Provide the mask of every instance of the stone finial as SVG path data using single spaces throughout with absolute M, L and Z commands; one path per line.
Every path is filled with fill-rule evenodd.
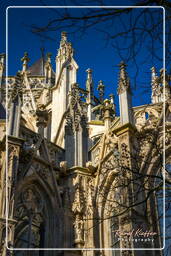
M 104 97 L 104 93 L 105 85 L 104 85 L 102 80 L 100 80 L 98 85 L 97 89 L 99 93 L 99 98 L 101 103 L 102 103 L 104 98 L 102 97 Z
M 72 45 L 71 43 L 67 41 L 67 34 L 66 32 L 62 32 L 61 35 L 60 48 L 58 49 L 58 53 L 56 58 L 58 58 L 55 60 L 61 59 L 59 60 L 63 62 L 70 58 L 73 57 L 74 49 L 73 51 Z
M 114 94 L 110 94 L 109 96 L 111 104 L 114 104 Z
M 87 73 L 86 88 L 87 91 L 92 92 L 93 90 L 93 84 L 92 73 L 92 69 L 88 68 L 86 71 Z
M 67 41 L 67 32 L 63 31 L 62 33 L 61 31 L 61 40 L 66 41 Z
M 46 84 L 50 84 L 49 85 L 51 84 L 52 76 L 52 71 L 51 58 L 52 54 L 51 53 L 47 53 L 46 58 L 46 60 L 44 68 L 44 73 L 46 80 Z
M 156 76 L 157 76 L 156 68 L 153 66 L 151 69 L 152 78 Z
M 46 62 L 48 63 L 51 63 L 51 56 L 53 55 L 49 52 L 49 54 L 48 52 L 46 56 L 47 56 Z
M 93 71 L 92 69 L 88 68 L 86 71 L 89 77 L 90 75 L 91 77 L 91 75 Z
M 61 38 L 60 45 L 61 47 L 67 43 L 67 32 L 63 31 L 62 33 L 61 31 Z
M 25 57 L 21 58 L 21 60 L 23 63 L 23 64 L 22 67 L 23 65 L 22 71 L 26 71 L 27 70 L 27 66 L 30 59 L 28 57 L 28 53 L 26 52 L 25 51 L 24 56 Z
M 118 90 L 118 94 L 120 94 L 125 91 L 125 90 L 130 89 L 130 80 L 128 76 L 126 70 L 126 66 L 127 66 L 122 60 L 119 65 L 120 69 L 119 77 Z
M 5 62 L 5 53 L 1 53 L 0 56 L 0 64 L 4 66 Z
M 105 99 L 104 102 L 103 113 L 104 111 L 104 118 L 103 116 L 104 120 L 104 123 L 107 130 L 109 129 L 111 123 L 112 117 L 113 112 L 114 114 L 113 109 L 113 103 L 112 105 L 109 99 Z
M 110 100 L 111 105 L 112 103 L 113 113 L 115 117 L 116 114 L 116 107 L 114 98 L 114 94 L 110 94 L 109 96 Z
M 151 69 L 151 84 L 153 88 L 156 84 L 158 76 L 157 75 L 156 69 L 157 68 L 153 67 Z
M 163 68 L 161 69 L 160 70 L 160 82 L 161 84 L 165 82 L 165 87 L 169 87 L 169 83 L 171 79 L 170 80 L 170 75 L 168 75 L 167 70 Z

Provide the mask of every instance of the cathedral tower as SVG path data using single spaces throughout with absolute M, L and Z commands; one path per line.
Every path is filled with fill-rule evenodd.
M 78 69 L 78 65 L 77 64 L 73 58 L 73 49 L 71 43 L 67 41 L 67 37 L 66 32 L 62 32 L 61 37 L 60 46 L 56 59 L 56 70 L 55 85 L 52 89 L 52 118 L 51 139 L 53 142 L 57 142 L 58 140 L 58 144 L 62 146 L 64 145 L 63 136 L 64 118 L 68 105 L 68 94 L 71 89 L 71 84 L 76 83 L 76 74 Z

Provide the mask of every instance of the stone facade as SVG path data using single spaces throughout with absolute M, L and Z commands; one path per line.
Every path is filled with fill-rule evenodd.
M 104 85 L 101 80 L 98 85 L 99 98 L 94 96 L 94 90 L 92 70 L 88 68 L 87 73 L 86 89 L 80 88 L 77 82 L 77 74 L 78 66 L 74 59 L 72 44 L 68 42 L 66 33 L 62 32 L 60 45 L 56 58 L 56 73 L 52 69 L 50 53 L 45 60 L 41 59 L 32 66 L 28 67 L 29 58 L 27 52 L 22 59 L 22 69 L 16 75 L 5 79 L 3 75 L 4 65 L 4 55 L 1 55 L 0 70 L 1 95 L 2 109 L 5 103 L 6 90 L 8 86 L 7 108 L 8 116 L 7 130 L 5 133 L 5 116 L 0 118 L 0 145 L 1 149 L 0 162 L 0 232 L 1 256 L 9 255 L 24 256 L 86 255 L 125 256 L 162 255 L 161 250 L 147 250 L 151 248 L 160 248 L 164 245 L 161 239 L 161 228 L 158 221 L 157 202 L 157 191 L 162 188 L 162 182 L 163 148 L 165 142 L 165 151 L 166 163 L 169 163 L 171 112 L 170 83 L 171 77 L 161 70 L 159 77 L 154 67 L 152 69 L 152 102 L 147 105 L 132 107 L 131 102 L 131 89 L 125 63 L 120 63 L 118 90 L 120 110 L 120 116 L 116 116 L 114 97 L 111 93 L 108 99 L 104 99 Z M 5 246 L 6 231 L 8 248 L 58 248 L 58 250 L 51 250 L 45 251 L 7 250 Z M 165 132 L 165 141 L 163 141 L 163 121 L 166 121 Z M 146 248 L 146 250 L 129 250 L 129 248 Z M 102 248 L 114 248 L 114 250 L 102 250 Z M 8 226 L 5 232 L 6 217 Z M 62 248 L 71 248 L 71 250 L 62 250 Z M 116 248 L 123 248 L 122 252 Z M 165 101 L 165 113 L 163 109 Z M 5 149 L 6 139 L 8 143 Z

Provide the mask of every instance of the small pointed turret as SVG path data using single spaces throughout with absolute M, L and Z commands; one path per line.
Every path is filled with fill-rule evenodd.
M 62 31 L 61 35 L 60 48 L 59 46 L 58 52 L 56 58 L 56 67 L 55 84 L 52 88 L 51 86 L 52 92 L 51 90 L 52 96 L 52 115 L 51 136 L 51 140 L 56 143 L 59 143 L 60 146 L 64 146 L 64 139 L 58 141 L 58 139 L 64 131 L 64 127 L 65 123 L 63 122 L 62 128 L 60 125 L 62 120 L 64 116 L 64 114 L 68 107 L 69 101 L 68 93 L 71 91 L 71 85 L 75 83 L 77 83 L 77 74 L 78 66 L 73 57 L 73 53 L 74 51 L 70 42 L 68 42 L 67 37 L 67 33 Z
M 71 43 L 67 41 L 67 34 L 66 32 L 62 32 L 61 35 L 60 47 L 58 51 L 57 58 L 58 59 L 59 57 L 61 64 L 68 59 L 72 57 L 73 57 L 73 50 L 72 45 Z
M 87 73 L 86 88 L 87 91 L 93 93 L 93 84 L 92 73 L 92 69 L 88 68 L 86 71 Z
M 67 41 L 67 32 L 63 31 L 62 33 L 61 31 L 61 36 L 60 47 L 64 45 Z
M 51 64 L 51 58 L 52 54 L 51 53 L 47 53 L 47 58 L 46 63 Z
M 108 130 L 110 126 L 111 122 L 111 111 L 112 109 L 111 104 L 109 99 L 105 99 L 104 102 L 104 110 L 103 108 L 104 114 L 104 120 L 105 128 Z
M 23 61 L 22 67 L 22 71 L 26 71 L 28 66 L 28 62 L 31 60 L 28 58 L 28 53 L 26 52 L 25 51 L 24 56 L 25 57 L 21 58 L 22 63 Z
M 118 94 L 120 94 L 126 90 L 128 90 L 129 89 L 130 91 L 130 80 L 129 78 L 126 71 L 126 66 L 127 66 L 122 60 L 119 65 L 120 69 L 119 77 L 118 90 Z
M 99 93 L 99 97 L 101 104 L 103 102 L 104 98 L 104 93 L 105 85 L 104 85 L 102 80 L 100 80 L 98 85 L 97 89 Z
M 111 104 L 114 104 L 114 94 L 110 94 L 109 96 Z
M 47 84 L 50 84 L 51 83 L 52 75 L 52 71 L 51 58 L 52 54 L 51 53 L 47 53 L 47 56 L 45 64 L 45 79 Z
M 114 94 L 110 94 L 109 96 L 110 100 L 110 103 L 114 106 L 112 107 L 114 116 L 116 115 L 116 107 L 115 103 Z
M 131 93 L 130 84 L 130 80 L 128 76 L 126 70 L 126 66 L 127 66 L 123 61 L 119 64 L 120 70 L 119 74 L 118 91 L 119 97 L 120 115 L 120 120 L 122 125 L 128 123 L 134 124 L 133 123 L 133 115 L 132 110 Z
M 72 45 L 71 43 L 67 41 L 67 33 L 65 32 L 61 32 L 61 37 L 60 46 L 57 53 L 56 60 L 56 84 L 59 78 L 62 67 L 66 61 L 71 61 L 72 57 L 73 59 L 73 55 L 74 49 L 73 51 Z
M 153 66 L 151 69 L 151 83 L 153 86 L 156 80 L 157 76 L 156 68 Z

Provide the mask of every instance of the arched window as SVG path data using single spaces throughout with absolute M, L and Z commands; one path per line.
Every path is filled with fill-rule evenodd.
M 15 248 L 44 248 L 45 246 L 45 239 L 46 219 L 47 219 L 45 202 L 44 201 L 41 194 L 36 187 L 32 185 L 25 188 L 21 193 L 16 203 L 15 212 L 15 217 L 17 221 L 17 224 L 15 230 Z M 34 256 L 44 256 L 44 251 L 34 251 Z M 24 251 L 20 251 L 15 255 L 25 255 Z

